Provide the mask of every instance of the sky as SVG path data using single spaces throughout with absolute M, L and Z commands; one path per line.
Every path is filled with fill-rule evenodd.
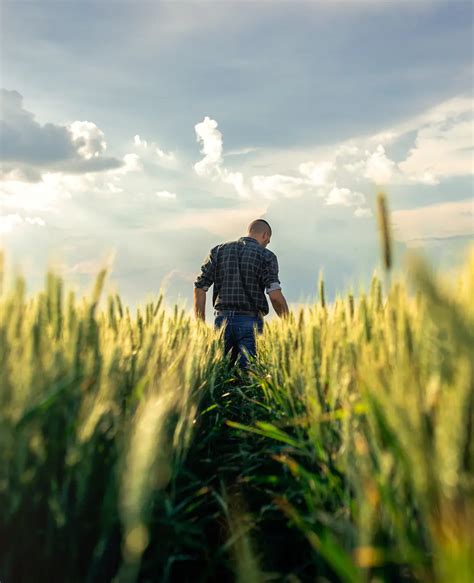
M 101 266 L 110 266 L 109 284 L 134 307 L 165 290 L 168 302 L 192 303 L 193 282 L 211 246 L 244 235 L 251 219 L 265 217 L 274 227 L 270 248 L 277 254 L 283 291 L 291 303 L 310 301 L 315 297 L 319 273 L 323 272 L 330 299 L 352 286 L 357 292 L 379 268 L 380 249 L 375 216 L 375 197 L 380 190 L 387 194 L 398 265 L 409 249 L 425 253 L 438 269 L 461 262 L 474 234 L 473 176 L 473 3 L 459 0 L 359 0 L 145 2 L 124 0 L 31 2 L 1 0 L 0 237 L 11 272 L 23 272 L 32 291 L 43 285 L 45 270 L 51 265 L 80 292 L 90 289 Z

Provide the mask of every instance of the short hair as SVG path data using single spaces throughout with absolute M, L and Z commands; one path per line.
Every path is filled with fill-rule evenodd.
M 269 232 L 270 236 L 272 235 L 272 230 L 269 223 L 266 220 L 262 219 L 256 219 L 249 224 L 248 231 L 249 233 L 253 233 L 262 234 L 266 232 Z

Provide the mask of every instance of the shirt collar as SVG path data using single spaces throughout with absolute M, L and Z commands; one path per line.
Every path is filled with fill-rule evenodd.
M 244 241 L 248 243 L 254 243 L 258 245 L 259 245 L 258 241 L 251 237 L 245 236 L 244 237 L 240 237 L 239 241 Z

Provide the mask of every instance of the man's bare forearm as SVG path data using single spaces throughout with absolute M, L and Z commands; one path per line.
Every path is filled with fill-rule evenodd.
M 206 292 L 200 288 L 194 288 L 194 312 L 196 319 L 200 320 L 205 321 Z
M 287 302 L 285 298 L 280 290 L 274 290 L 269 296 L 275 311 L 279 317 L 286 317 L 289 313 L 289 308 Z
M 285 298 L 284 298 L 278 302 L 274 302 L 273 306 L 277 314 L 280 318 L 288 316 L 289 312 L 289 308 L 287 302 Z

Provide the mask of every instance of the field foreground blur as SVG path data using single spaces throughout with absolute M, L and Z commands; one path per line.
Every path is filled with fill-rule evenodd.
M 243 379 L 223 359 L 218 335 L 209 327 L 195 322 L 179 308 L 167 313 L 160 297 L 132 314 L 117 296 L 108 296 L 106 310 L 97 309 L 106 273 L 99 273 L 92 296 L 77 299 L 52 272 L 47 275 L 45 290 L 28 298 L 22 278 L 0 296 L 0 579 L 2 583 L 47 582 L 285 581 L 354 582 L 409 581 L 467 583 L 474 581 L 474 288 L 474 248 L 463 268 L 438 280 L 421 260 L 413 260 L 404 280 L 394 281 L 386 295 L 375 277 L 367 294 L 341 296 L 327 307 L 322 283 L 319 301 L 300 310 L 285 321 L 271 321 L 259 341 L 259 359 Z

